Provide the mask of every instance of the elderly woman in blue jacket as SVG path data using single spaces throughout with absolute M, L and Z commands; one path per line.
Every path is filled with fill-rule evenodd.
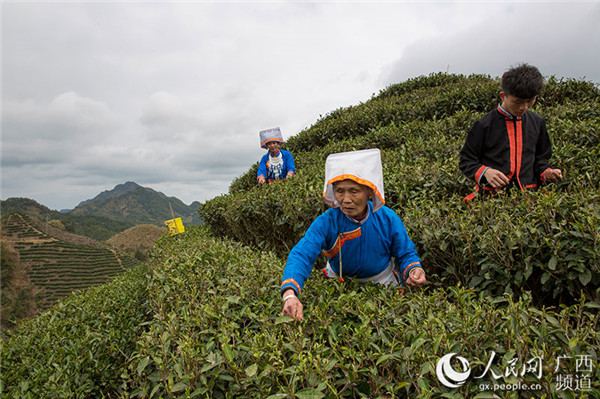
M 283 142 L 283 138 L 279 127 L 260 132 L 261 146 L 269 151 L 261 158 L 257 174 L 257 183 L 260 184 L 267 182 L 271 183 L 278 180 L 286 179 L 295 175 L 295 166 L 292 154 L 288 151 L 279 148 Z
M 281 291 L 283 302 L 283 315 L 303 321 L 303 306 L 299 299 L 305 282 L 308 277 L 319 254 L 323 253 L 327 259 L 327 267 L 323 270 L 328 277 L 343 279 L 343 277 L 353 278 L 362 283 L 386 284 L 392 286 L 401 286 L 404 280 L 409 287 L 426 283 L 426 277 L 415 248 L 399 216 L 384 204 L 383 179 L 380 152 L 378 148 L 330 155 L 326 161 L 326 176 L 323 199 L 331 208 L 319 216 L 311 225 L 304 236 L 290 252 L 282 278 Z

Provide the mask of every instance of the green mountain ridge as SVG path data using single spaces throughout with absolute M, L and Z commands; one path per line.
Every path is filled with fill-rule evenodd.
M 84 216 L 97 216 L 132 222 L 136 224 L 152 224 L 163 226 L 165 221 L 176 217 L 181 217 L 184 224 L 196 225 L 202 223 L 196 210 L 200 202 L 195 202 L 188 206 L 176 197 L 169 197 L 150 188 L 140 186 L 133 182 L 129 182 L 122 185 L 118 185 L 112 190 L 103 192 L 93 199 L 82 202 L 69 213 L 73 215 Z
M 127 183 L 117 185 L 111 190 L 106 190 L 102 192 L 92 199 L 85 200 L 81 202 L 77 205 L 80 206 L 91 203 L 112 198 L 117 197 L 141 187 L 141 186 L 134 182 L 125 182 Z

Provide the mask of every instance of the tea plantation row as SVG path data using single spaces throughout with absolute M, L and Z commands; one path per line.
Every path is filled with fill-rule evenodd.
M 272 252 L 257 251 L 230 240 L 216 239 L 196 226 L 180 237 L 163 237 L 155 248 L 151 268 L 140 266 L 105 285 L 77 294 L 35 319 L 27 321 L 2 342 L 2 390 L 7 396 L 36 398 L 51 395 L 62 397 L 300 398 L 449 397 L 590 397 L 600 394 L 596 385 L 584 392 L 563 391 L 557 382 L 559 357 L 588 358 L 597 364 L 600 347 L 598 304 L 581 302 L 555 310 L 532 307 L 528 296 L 514 300 L 509 296 L 494 298 L 460 286 L 410 291 L 402 296 L 380 287 L 342 284 L 315 274 L 302 294 L 307 313 L 305 322 L 290 322 L 289 318 L 279 316 L 282 307 L 278 289 L 284 261 Z M 474 373 L 461 388 L 444 388 L 436 376 L 436 364 L 442 356 L 454 352 L 469 360 Z M 535 392 L 487 391 L 480 389 L 481 383 L 535 383 Z M 505 373 L 510 367 L 521 370 L 531 359 L 541 359 L 541 378 L 531 372 L 520 377 Z M 561 372 L 570 373 L 576 365 L 563 359 Z M 598 382 L 600 371 L 596 366 L 588 377 Z M 486 376 L 476 379 L 484 370 L 491 358 L 493 364 Z
M 40 308 L 47 309 L 55 304 L 60 299 L 68 295 L 73 291 L 104 283 L 108 281 L 118 274 L 138 264 L 136 260 L 128 256 L 122 255 L 105 248 L 92 247 L 65 242 L 49 236 L 35 228 L 28 216 L 17 213 L 7 215 L 3 218 L 2 235 L 19 253 L 19 259 L 21 263 L 27 265 L 29 279 L 40 292 Z
M 564 171 L 564 181 L 534 193 L 505 196 L 464 205 L 461 199 L 474 190 L 474 184 L 466 179 L 458 169 L 459 153 L 471 124 L 498 104 L 499 81 L 488 77 L 436 74 L 391 86 L 364 104 L 337 110 L 317 121 L 313 126 L 288 140 L 287 147 L 294 155 L 297 167 L 297 178 L 258 188 L 255 183 L 256 165 L 230 185 L 230 193 L 208 201 L 200 207 L 199 212 L 214 234 L 286 256 L 311 223 L 325 208 L 321 202 L 325 159 L 331 153 L 378 147 L 382 150 L 386 204 L 401 216 L 431 278 L 431 282 L 439 286 L 459 283 L 494 295 L 531 291 L 536 304 L 571 303 L 583 293 L 588 300 L 600 301 L 600 131 L 600 92 L 595 84 L 583 81 L 549 79 L 534 110 L 545 117 L 554 146 L 553 164 Z

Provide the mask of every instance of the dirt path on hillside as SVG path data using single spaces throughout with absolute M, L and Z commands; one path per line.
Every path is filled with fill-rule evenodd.
M 122 262 L 117 253 L 116 250 L 112 249 L 109 249 L 114 255 L 116 259 L 119 264 L 119 265 L 124 271 L 128 270 L 123 266 Z

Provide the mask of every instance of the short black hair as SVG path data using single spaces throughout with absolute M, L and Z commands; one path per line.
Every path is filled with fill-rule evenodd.
M 544 81 L 543 77 L 536 67 L 524 63 L 511 68 L 504 73 L 502 77 L 502 91 L 509 95 L 511 95 L 523 99 L 530 99 L 535 97 L 540 94 Z

